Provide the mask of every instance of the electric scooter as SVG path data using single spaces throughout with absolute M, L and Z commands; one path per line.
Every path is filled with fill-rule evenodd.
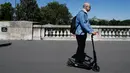
M 97 58 L 95 49 L 93 37 L 94 35 L 92 33 L 91 37 L 93 50 L 93 58 L 87 55 L 86 56 L 87 60 L 86 60 L 81 64 L 82 63 L 77 63 L 76 64 L 75 59 L 71 58 L 68 59 L 67 65 L 71 67 L 83 68 L 84 69 L 91 70 L 91 69 L 96 72 L 99 72 L 100 70 L 100 68 L 97 64 Z

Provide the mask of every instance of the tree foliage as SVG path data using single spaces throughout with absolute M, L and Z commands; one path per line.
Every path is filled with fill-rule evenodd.
M 16 11 L 17 20 L 21 20 L 34 21 L 40 21 L 40 10 L 36 1 L 37 0 L 20 0 L 20 4 L 17 4 Z
M 122 20 L 117 20 L 113 19 L 108 21 L 109 20 L 100 19 L 93 17 L 94 18 L 90 19 L 90 24 L 95 25 L 101 25 L 110 26 L 108 25 L 115 26 L 127 26 L 125 25 L 130 26 L 130 20 L 126 20 L 120 21 Z
M 37 21 L 42 23 L 43 24 L 48 24 L 48 23 L 56 25 L 69 25 L 71 22 L 72 16 L 67 7 L 66 4 L 60 4 L 59 2 L 55 1 L 49 3 L 45 6 L 43 6 L 40 8 L 38 7 L 37 0 L 20 0 L 20 3 L 17 4 L 16 8 L 13 8 L 11 3 L 9 2 L 3 3 L 5 4 L 0 4 L 0 21 L 12 21 L 13 19 L 14 12 L 16 12 L 16 20 L 20 20 L 33 21 Z M 90 24 L 95 25 L 103 25 L 107 26 L 111 25 L 118 26 L 118 25 L 123 26 L 130 26 L 130 19 L 128 20 L 116 20 L 114 19 L 110 20 L 98 19 L 96 16 L 91 19 L 90 20 Z
M 5 21 L 5 20 L 8 21 L 13 20 L 13 8 L 11 3 L 9 2 L 5 3 L 0 5 L 0 20 Z
M 53 24 L 57 24 L 61 25 L 59 24 L 64 25 L 70 24 L 71 18 L 72 17 L 68 9 L 65 4 L 59 4 L 58 2 L 54 1 L 55 2 L 51 2 L 46 5 L 47 6 L 41 7 L 41 14 L 42 18 L 41 16 L 42 20 L 42 23 L 47 24 L 48 23 Z

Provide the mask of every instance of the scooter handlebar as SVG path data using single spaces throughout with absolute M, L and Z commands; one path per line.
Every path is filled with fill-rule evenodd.
M 91 38 L 93 38 L 94 35 L 99 34 L 97 31 L 96 34 L 91 34 Z

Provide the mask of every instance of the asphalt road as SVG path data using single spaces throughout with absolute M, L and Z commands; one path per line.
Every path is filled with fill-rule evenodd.
M 66 66 L 66 63 L 69 57 L 70 57 L 75 53 L 76 49 L 77 46 L 76 41 L 12 41 L 11 40 L 12 44 L 8 46 L 0 47 L 0 73 L 96 73 L 91 70 L 88 70 L 70 67 Z M 98 65 L 100 66 L 101 70 L 99 73 L 130 73 L 130 57 L 129 59 L 130 53 L 130 42 L 126 41 L 128 42 L 122 41 L 124 42 L 119 41 L 115 42 L 107 41 L 96 41 L 95 44 L 98 60 Z M 90 41 L 86 43 L 86 51 L 88 55 L 92 56 L 92 46 Z

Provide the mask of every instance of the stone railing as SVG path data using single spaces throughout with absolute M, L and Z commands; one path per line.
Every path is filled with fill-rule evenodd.
M 108 27 L 104 26 L 99 27 L 101 30 L 101 35 L 102 37 L 113 38 L 130 38 L 130 27 L 128 26 L 106 26 Z
M 75 36 L 74 35 L 70 33 L 70 26 L 66 25 L 34 25 L 33 28 L 33 33 L 34 31 L 33 35 L 33 39 L 40 40 L 64 40 L 62 39 L 67 40 L 75 40 Z M 130 38 L 130 26 L 92 26 L 92 27 L 94 30 L 99 32 L 99 34 L 94 37 L 96 40 L 129 40 Z M 90 40 L 90 36 L 89 34 L 87 35 L 89 40 Z

